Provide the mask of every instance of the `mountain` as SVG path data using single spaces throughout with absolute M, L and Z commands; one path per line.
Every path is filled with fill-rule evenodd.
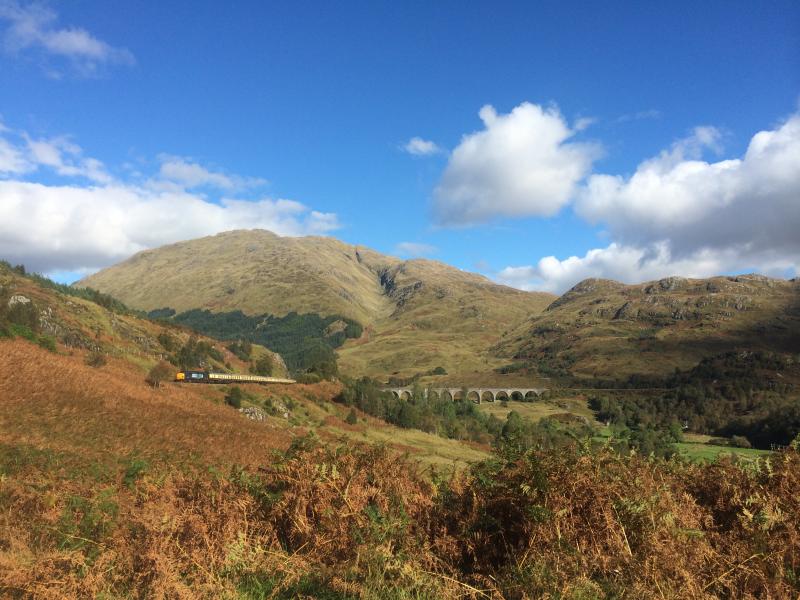
M 571 375 L 583 378 L 624 378 L 633 374 L 668 375 L 677 368 L 689 369 L 705 358 L 733 350 L 762 350 L 789 354 L 800 352 L 800 280 L 774 279 L 759 275 L 744 275 L 732 277 L 721 276 L 704 279 L 687 279 L 675 277 L 634 285 L 599 279 L 588 279 L 579 283 L 547 307 L 543 313 L 533 316 L 506 334 L 494 351 L 521 366 L 535 366 L 541 374 Z
M 441 367 L 451 374 L 489 371 L 503 362 L 488 352 L 506 329 L 539 312 L 555 298 L 550 294 L 519 291 L 433 260 L 402 260 L 326 237 L 282 237 L 264 230 L 234 231 L 144 251 L 121 263 L 90 276 L 78 283 L 115 296 L 134 308 L 148 310 L 170 307 L 179 313 L 200 307 L 218 313 L 240 310 L 246 314 L 283 316 L 291 312 L 342 316 L 359 322 L 365 329 L 360 339 L 348 341 L 340 350 L 340 367 L 344 372 L 385 376 L 395 374 L 407 376 Z

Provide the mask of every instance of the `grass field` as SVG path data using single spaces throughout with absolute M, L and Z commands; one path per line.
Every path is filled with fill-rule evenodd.
M 418 461 L 423 464 L 460 470 L 472 463 L 487 459 L 491 456 L 488 448 L 484 450 L 475 447 L 458 441 L 444 438 L 418 430 L 382 427 L 376 428 L 371 422 L 368 426 L 357 429 L 346 429 L 331 425 L 326 426 L 323 430 L 340 437 L 344 440 L 350 440 L 371 443 L 387 444 L 396 448 L 406 450 L 410 459 Z
M 537 421 L 543 418 L 557 414 L 570 413 L 586 418 L 591 423 L 600 426 L 601 424 L 596 421 L 594 413 L 588 408 L 587 401 L 582 395 L 568 398 L 560 398 L 553 400 L 541 400 L 530 402 L 508 401 L 505 406 L 499 402 L 484 402 L 479 405 L 479 409 L 495 416 L 503 421 L 511 411 L 515 411 L 524 418 Z
M 680 454 L 693 461 L 705 461 L 712 462 L 722 457 L 731 455 L 738 458 L 754 460 L 759 457 L 771 454 L 769 450 L 742 448 L 714 445 L 692 442 L 683 442 L 677 444 Z

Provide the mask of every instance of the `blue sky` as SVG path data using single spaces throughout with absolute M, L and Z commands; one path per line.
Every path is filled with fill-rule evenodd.
M 634 281 L 674 274 L 694 276 L 756 270 L 779 276 L 796 276 L 800 259 L 800 6 L 796 2 L 612 3 L 533 3 L 394 2 L 322 3 L 106 2 L 0 2 L 0 256 L 65 279 L 113 263 L 142 248 L 235 227 L 264 226 L 285 234 L 325 234 L 391 254 L 425 255 L 518 287 L 562 291 L 587 275 Z

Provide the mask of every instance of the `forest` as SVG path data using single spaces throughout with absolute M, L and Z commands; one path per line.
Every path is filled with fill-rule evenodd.
M 148 317 L 181 325 L 213 338 L 226 341 L 247 341 L 262 345 L 281 355 L 290 371 L 297 373 L 308 371 L 336 372 L 336 358 L 334 350 L 343 344 L 346 339 L 359 337 L 363 331 L 361 325 L 350 319 L 337 316 L 322 317 L 316 314 L 299 314 L 292 312 L 282 317 L 267 315 L 248 316 L 240 311 L 216 313 L 206 310 L 196 309 L 176 314 L 173 309 L 164 308 L 149 312 Z

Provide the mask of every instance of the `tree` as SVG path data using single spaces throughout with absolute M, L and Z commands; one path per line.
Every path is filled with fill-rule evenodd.
M 158 388 L 162 382 L 169 380 L 174 375 L 173 366 L 167 362 L 161 361 L 151 369 L 146 378 L 146 382 L 154 388 Z
M 158 340 L 162 347 L 169 352 L 172 352 L 178 348 L 178 340 L 173 336 L 166 332 L 161 332 L 157 337 Z
M 234 408 L 239 409 L 244 395 L 241 389 L 237 386 L 233 386 L 225 396 L 225 400 L 226 404 Z
M 273 373 L 273 362 L 271 357 L 269 354 L 265 354 L 255 362 L 252 372 L 257 375 L 264 376 L 271 376 Z

